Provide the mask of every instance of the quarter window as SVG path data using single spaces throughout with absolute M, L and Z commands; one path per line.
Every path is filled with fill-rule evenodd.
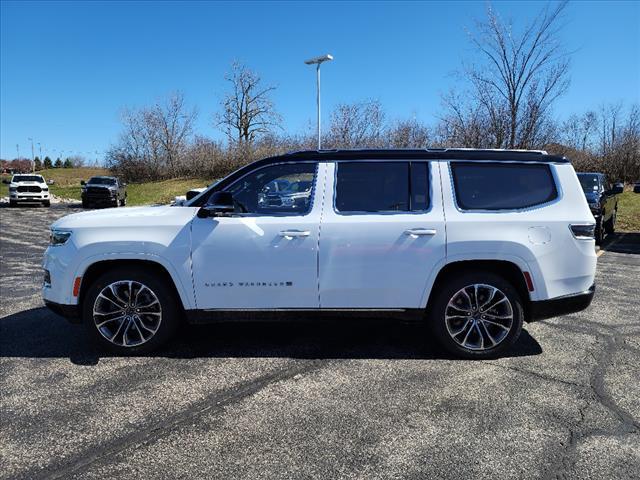
M 543 204 L 555 199 L 558 195 L 556 187 L 549 165 L 539 164 L 491 163 L 452 162 L 451 166 L 457 203 L 460 208 L 467 210 L 492 210 L 521 209 Z
M 224 190 L 233 194 L 236 213 L 240 214 L 281 215 L 303 215 L 309 212 L 311 208 L 317 163 L 284 163 L 261 168 L 246 175 Z
M 336 210 L 343 213 L 372 212 L 395 212 L 424 211 L 428 209 L 430 200 L 429 195 L 429 183 L 428 164 L 424 162 L 341 162 L 337 164 L 336 203 Z

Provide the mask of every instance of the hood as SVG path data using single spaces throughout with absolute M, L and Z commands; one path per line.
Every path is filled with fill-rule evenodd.
M 146 227 L 187 224 L 197 212 L 198 208 L 194 207 L 174 207 L 167 205 L 118 208 L 88 211 L 74 214 L 63 217 L 52 224 L 51 228 L 70 229 L 91 228 Z

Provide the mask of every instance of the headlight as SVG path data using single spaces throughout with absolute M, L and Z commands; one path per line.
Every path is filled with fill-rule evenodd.
M 47 187 L 42 187 L 42 191 L 47 191 L 50 189 Z
M 70 231 L 51 230 L 50 237 L 50 245 L 57 246 L 65 244 L 71 236 L 72 232 Z
M 15 192 L 17 191 L 17 187 L 9 187 L 9 191 L 11 192 Z

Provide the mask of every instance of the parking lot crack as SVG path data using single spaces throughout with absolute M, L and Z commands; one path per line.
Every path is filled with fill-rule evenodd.
M 108 459 L 116 458 L 119 453 L 132 448 L 153 443 L 184 425 L 190 423 L 202 415 L 222 412 L 225 407 L 240 402 L 262 390 L 272 384 L 291 379 L 298 375 L 304 375 L 319 368 L 326 367 L 329 363 L 318 360 L 299 361 L 292 367 L 267 374 L 249 382 L 231 388 L 222 392 L 216 392 L 169 418 L 165 418 L 149 424 L 132 433 L 111 440 L 104 444 L 96 445 L 89 449 L 78 452 L 69 459 L 62 465 L 50 465 L 42 469 L 34 469 L 24 472 L 20 478 L 66 479 L 80 472 L 88 470 L 92 465 Z
M 589 387 L 591 391 L 590 397 L 593 402 L 589 402 L 578 409 L 579 419 L 569 429 L 569 437 L 565 447 L 558 461 L 553 464 L 544 479 L 563 479 L 572 477 L 578 455 L 577 451 L 580 443 L 594 436 L 600 436 L 619 437 L 624 435 L 640 433 L 640 423 L 634 417 L 619 406 L 607 390 L 605 383 L 605 375 L 617 351 L 625 347 L 623 336 L 613 335 L 597 335 L 598 340 L 605 345 L 596 357 L 597 362 L 590 375 Z M 591 407 L 595 403 L 607 410 L 617 420 L 617 424 L 614 428 L 606 429 L 595 427 L 585 429 L 586 410 Z

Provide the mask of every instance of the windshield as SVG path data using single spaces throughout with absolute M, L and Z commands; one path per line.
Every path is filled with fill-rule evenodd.
M 38 182 L 43 183 L 44 181 L 43 177 L 38 175 L 14 175 L 13 179 L 11 180 L 14 182 Z
M 114 185 L 115 183 L 115 179 L 111 178 L 99 177 L 92 177 L 88 182 L 88 184 L 99 185 Z
M 581 185 L 584 192 L 587 193 L 598 191 L 599 187 L 599 179 L 597 175 L 593 174 L 577 174 Z

